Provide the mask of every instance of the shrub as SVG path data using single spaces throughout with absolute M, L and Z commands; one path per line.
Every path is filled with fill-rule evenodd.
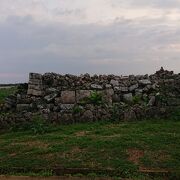
M 47 132 L 48 130 L 48 123 L 40 116 L 37 116 L 33 117 L 33 118 L 32 122 L 30 126 L 30 130 L 35 134 L 43 134 Z
M 141 96 L 140 95 L 136 95 L 134 96 L 133 97 L 133 104 L 140 104 L 141 102 Z
M 29 131 L 34 134 L 43 134 L 47 132 L 48 132 L 48 131 L 50 127 L 50 126 L 42 117 L 38 115 L 39 116 L 35 116 L 31 118 L 33 119 L 30 121 L 24 120 L 26 121 L 21 121 L 17 122 L 12 126 L 11 130 L 14 131 Z
M 74 105 L 73 112 L 75 114 L 82 112 L 83 108 L 84 107 L 76 105 L 75 107 Z
M 11 87 L 13 88 L 6 88 L 0 89 L 0 104 L 4 103 L 5 98 L 12 94 L 15 94 L 17 90 L 17 88 L 15 87 Z
M 97 105 L 102 104 L 102 94 L 96 91 L 95 91 L 91 92 L 91 93 L 88 99 L 90 103 L 95 104 Z

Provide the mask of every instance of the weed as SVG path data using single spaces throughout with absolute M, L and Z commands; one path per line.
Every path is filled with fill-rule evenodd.
M 4 103 L 5 98 L 12 94 L 14 94 L 17 90 L 17 88 L 15 87 L 11 87 L 13 88 L 4 88 L 0 89 L 0 104 L 3 103 Z
M 100 105 L 98 104 L 102 104 L 102 94 L 100 92 L 94 91 L 92 92 L 91 92 L 90 96 L 88 98 L 89 102 L 93 104 Z
M 95 173 L 89 173 L 88 172 L 87 177 L 94 178 L 98 177 L 97 176 L 97 174 Z
M 134 96 L 133 97 L 133 104 L 140 104 L 141 102 L 141 96 L 137 95 L 136 95 Z
M 48 125 L 46 121 L 40 116 L 37 116 L 33 117 L 33 118 L 32 122 L 30 126 L 30 130 L 35 134 L 43 134 L 47 132 L 48 130 Z
M 43 170 L 39 172 L 34 173 L 36 172 L 23 172 L 19 173 L 15 172 L 8 172 L 8 175 L 15 176 L 23 176 L 38 177 L 50 177 L 54 175 L 53 171 L 51 170 Z
M 75 106 L 74 106 L 72 111 L 73 111 L 74 114 L 77 114 L 82 112 L 83 108 L 82 106 L 77 105 Z
M 84 175 L 80 173 L 78 173 L 73 175 L 76 177 L 83 177 Z

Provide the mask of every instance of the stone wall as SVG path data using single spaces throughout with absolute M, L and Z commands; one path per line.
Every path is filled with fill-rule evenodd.
M 30 73 L 29 76 L 28 88 L 20 91 L 15 94 L 8 97 L 4 105 L 0 107 L 1 112 L 13 112 L 17 114 L 22 114 L 22 116 L 29 113 L 40 113 L 43 117 L 52 122 L 66 124 L 77 122 L 82 122 L 113 119 L 114 120 L 136 120 L 142 118 L 157 116 L 166 115 L 167 107 L 177 106 L 180 105 L 180 74 L 175 74 L 171 71 L 166 71 L 162 68 L 153 75 L 122 76 L 108 75 L 95 75 L 91 76 L 87 74 L 76 76 L 68 74 L 63 75 L 52 73 L 46 73 L 43 75 L 35 73 Z M 0 122 L 5 120 L 0 115 Z

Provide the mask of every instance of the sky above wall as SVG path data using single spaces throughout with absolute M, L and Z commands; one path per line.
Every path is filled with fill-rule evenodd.
M 0 83 L 8 83 L 23 82 L 27 81 L 29 72 L 41 72 L 39 73 L 49 72 L 77 74 L 85 73 L 96 74 L 115 74 L 120 75 L 153 73 L 162 66 L 168 69 L 176 72 L 180 72 L 180 0 L 92 0 L 88 1 L 84 0 L 0 0 Z

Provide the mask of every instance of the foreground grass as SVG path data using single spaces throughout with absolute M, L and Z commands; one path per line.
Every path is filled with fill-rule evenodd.
M 0 169 L 6 169 L 7 171 L 14 167 L 18 167 L 26 169 L 43 168 L 50 170 L 57 167 L 70 168 L 110 169 L 120 170 L 126 177 L 132 176 L 136 173 L 138 169 L 154 169 L 173 170 L 180 171 L 180 121 L 155 120 L 153 121 L 142 121 L 131 123 L 131 122 L 115 124 L 107 122 L 100 122 L 89 124 L 80 124 L 56 127 L 49 127 L 49 132 L 42 135 L 33 135 L 30 131 L 2 133 L 0 135 Z
M 3 103 L 6 97 L 12 94 L 14 94 L 17 89 L 16 87 L 9 87 L 11 88 L 5 87 L 7 88 L 0 88 L 0 104 Z

